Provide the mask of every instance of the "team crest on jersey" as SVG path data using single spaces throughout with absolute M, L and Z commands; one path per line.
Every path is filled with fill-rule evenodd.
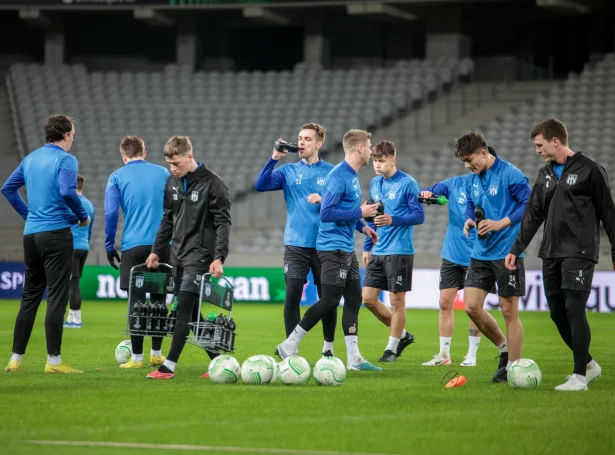
M 490 195 L 494 196 L 497 195 L 497 189 L 498 191 L 497 185 L 491 185 L 489 190 L 490 194 Z
M 388 198 L 391 200 L 393 200 L 395 197 L 395 192 L 391 192 L 388 194 Z
M 578 176 L 579 175 L 573 174 L 569 174 L 566 180 L 566 183 L 571 186 L 575 184 L 577 180 Z
M 302 183 L 302 174 L 297 174 L 297 178 L 295 180 L 295 184 L 299 185 L 300 184 Z
M 464 192 L 460 192 L 460 197 L 458 199 L 458 204 L 465 204 L 466 202 L 466 196 Z
M 323 177 L 318 177 L 317 180 L 317 184 L 321 186 L 323 186 L 325 182 L 325 178 Z
M 144 276 L 137 276 L 135 279 L 135 287 L 138 288 L 142 288 L 144 284 Z
M 190 198 L 192 202 L 197 202 L 199 198 L 199 195 L 197 191 L 192 191 Z

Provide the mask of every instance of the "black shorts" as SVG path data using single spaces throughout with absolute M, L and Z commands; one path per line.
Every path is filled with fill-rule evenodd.
M 465 288 L 477 288 L 491 293 L 494 285 L 497 282 L 497 287 L 498 295 L 502 297 L 513 297 L 525 295 L 525 271 L 523 258 L 517 258 L 516 266 L 516 270 L 510 271 L 504 266 L 504 259 L 484 261 L 472 258 L 468 268 L 465 283 Z
M 198 295 L 200 291 L 200 286 L 203 276 L 209 272 L 210 263 L 199 263 L 192 266 L 188 265 L 183 267 L 177 266 L 173 268 L 174 295 L 178 296 L 180 291 L 190 292 Z
M 356 254 L 339 250 L 332 251 L 318 251 L 318 255 L 321 265 L 321 284 L 326 285 L 345 286 L 347 281 L 360 280 L 360 272 Z
M 468 267 L 466 266 L 454 263 L 445 259 L 442 259 L 441 269 L 440 267 L 439 286 L 440 290 L 457 288 L 458 289 L 463 289 L 464 287 L 465 279 Z
M 556 258 L 554 259 L 543 259 L 543 265 L 542 269 L 543 273 L 544 291 L 546 296 L 551 296 L 559 293 L 562 289 L 584 291 L 591 292 L 595 263 L 589 260 L 580 258 Z
M 316 249 L 284 245 L 284 274 L 285 280 L 290 279 L 302 279 L 306 284 L 308 274 L 311 268 L 314 279 L 314 283 L 316 286 L 320 285 L 321 273 L 321 263 Z
M 120 270 L 120 290 L 128 291 L 130 284 L 130 273 L 132 268 L 137 265 L 144 264 L 147 258 L 151 253 L 152 247 L 151 245 L 147 245 L 143 246 L 139 246 L 123 251 L 121 255 Z M 166 247 L 162 248 L 159 257 L 159 262 L 168 264 L 170 260 L 171 246 L 167 245 Z
M 87 250 L 79 250 L 77 249 L 73 251 L 72 276 L 74 278 L 81 278 L 83 270 L 89 251 Z
M 366 268 L 363 286 L 393 292 L 404 292 L 411 291 L 412 285 L 413 259 L 414 255 L 372 255 L 372 256 Z

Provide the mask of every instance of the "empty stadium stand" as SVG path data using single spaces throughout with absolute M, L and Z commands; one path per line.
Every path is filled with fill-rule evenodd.
M 501 155 L 521 169 L 533 184 L 539 168 L 544 162 L 536 155 L 529 134 L 535 124 L 548 117 L 557 117 L 567 125 L 570 137 L 570 145 L 573 150 L 582 150 L 604 166 L 611 179 L 612 191 L 615 198 L 612 180 L 615 173 L 615 153 L 612 145 L 615 134 L 613 127 L 615 123 L 615 54 L 609 54 L 594 67 L 587 66 L 581 75 L 571 74 L 565 82 L 554 82 L 530 101 L 523 102 L 502 116 L 493 119 L 485 125 L 470 122 L 459 129 L 458 134 L 467 129 L 475 128 L 483 132 L 487 139 Z M 423 188 L 443 179 L 463 172 L 463 166 L 451 159 L 453 142 L 449 141 L 445 146 L 430 153 L 423 153 L 401 160 L 401 167 L 408 170 Z M 415 229 L 415 245 L 417 253 L 435 258 L 439 255 L 448 220 L 448 212 L 441 207 L 426 207 L 426 220 L 424 225 Z M 260 232 L 255 239 L 238 247 L 238 251 L 246 252 L 267 251 L 282 251 L 283 239 L 283 226 Z M 535 259 L 542 237 L 540 230 L 527 252 L 531 264 L 538 264 Z M 610 245 L 604 235 L 601 242 L 602 254 L 608 269 L 610 261 Z M 367 170 L 361 176 L 365 197 L 368 184 L 373 175 Z M 375 134 L 376 140 L 384 139 L 377 130 Z M 437 260 L 432 260 L 429 266 L 435 266 Z
M 181 66 L 171 65 L 159 72 L 89 72 L 81 65 L 46 66 L 35 64 L 17 64 L 11 67 L 8 77 L 8 85 L 14 105 L 14 121 L 21 152 L 26 153 L 40 147 L 43 120 L 51 113 L 66 113 L 76 118 L 76 138 L 72 151 L 80 160 L 80 171 L 87 179 L 85 192 L 95 205 L 98 215 L 95 224 L 92 249 L 100 254 L 104 251 L 103 206 L 105 185 L 109 174 L 122 165 L 119 155 L 119 142 L 125 134 L 137 134 L 145 139 L 149 160 L 163 164 L 162 149 L 168 137 L 177 134 L 191 136 L 198 158 L 202 159 L 229 184 L 233 199 L 238 200 L 242 194 L 251 192 L 254 179 L 262 164 L 263 151 L 268 152 L 277 137 L 295 137 L 297 127 L 307 121 L 317 121 L 329 126 L 327 146 L 332 150 L 349 128 L 374 128 L 436 97 L 442 90 L 460 77 L 469 77 L 472 62 L 441 61 L 432 62 L 413 60 L 396 62 L 390 68 L 360 68 L 344 70 L 323 70 L 300 64 L 291 72 L 192 72 Z M 96 254 L 90 254 L 90 262 L 100 261 Z M 247 218 L 243 225 L 248 227 L 252 221 Z

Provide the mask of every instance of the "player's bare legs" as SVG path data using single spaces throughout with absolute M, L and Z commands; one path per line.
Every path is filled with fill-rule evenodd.
M 381 290 L 379 289 L 368 287 L 364 287 L 362 290 L 362 295 L 363 303 L 372 313 L 375 317 L 388 327 L 390 327 L 393 313 L 385 304 L 378 299 Z
M 494 317 L 483 308 L 485 299 L 489 292 L 476 288 L 466 288 L 464 295 L 465 311 L 480 331 L 482 333 L 497 346 L 506 342 L 506 338 L 497 323 Z
M 518 305 L 519 301 L 519 297 L 500 297 L 500 306 L 506 323 L 507 339 L 509 358 L 509 364 L 521 358 L 524 335 L 524 330 L 519 317 Z
M 494 317 L 483 308 L 484 301 L 489 292 L 476 288 L 465 288 L 465 310 L 468 315 L 482 333 L 495 344 L 500 353 L 500 359 L 498 367 L 494 375 L 493 382 L 506 382 L 507 377 L 506 372 L 509 364 L 508 355 L 508 343 L 506 338 L 500 329 Z M 518 297 L 505 297 L 505 300 L 516 299 L 517 304 L 513 306 L 504 304 L 502 308 L 503 313 L 506 311 L 509 315 L 510 320 L 518 319 Z M 520 354 L 519 334 L 519 329 L 515 327 L 515 323 L 513 320 L 513 335 L 514 341 L 516 352 Z M 521 341 L 523 336 L 522 327 L 519 320 L 516 327 L 521 327 Z M 501 297 L 500 303 L 504 302 Z M 504 306 L 508 307 L 504 310 Z
M 381 290 L 376 288 L 368 287 L 364 287 L 362 291 L 363 304 L 371 311 L 374 316 L 390 329 L 390 335 L 389 344 L 386 350 L 390 350 L 394 354 L 389 361 L 395 361 L 401 354 L 406 347 L 414 342 L 414 336 L 405 330 L 406 315 L 405 302 L 405 292 L 401 293 L 389 293 L 391 303 L 393 310 L 389 309 L 385 304 L 378 299 Z M 397 342 L 395 349 L 387 349 L 396 343 Z M 378 360 L 384 359 L 385 355 Z

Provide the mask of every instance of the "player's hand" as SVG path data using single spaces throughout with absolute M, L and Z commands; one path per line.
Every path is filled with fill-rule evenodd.
M 114 249 L 110 251 L 107 251 L 107 258 L 109 263 L 113 268 L 117 270 L 118 267 L 115 262 L 116 259 L 119 264 L 121 262 L 120 257 L 115 249 Z
M 364 217 L 373 217 L 376 215 L 378 204 L 372 204 L 368 205 L 366 200 L 361 207 L 362 215 Z
M 282 158 L 288 154 L 288 151 L 279 151 L 274 148 L 273 150 L 272 159 L 274 160 L 278 160 Z M 278 141 L 285 142 L 282 138 L 279 138 Z
M 154 269 L 158 268 L 159 264 L 159 258 L 157 254 L 153 253 L 151 253 L 146 260 L 146 264 L 149 269 Z
M 91 221 L 91 220 L 89 215 L 86 220 L 82 222 L 80 221 L 78 222 L 78 226 L 80 227 L 84 227 L 89 225 Z
M 209 272 L 216 278 L 218 278 L 223 275 L 223 266 L 222 262 L 218 259 L 213 261 L 210 265 Z
M 511 253 L 510 253 L 506 256 L 505 261 L 505 265 L 508 270 L 512 271 L 516 270 L 516 262 L 517 256 Z
M 317 193 L 313 193 L 308 196 L 307 199 L 310 204 L 320 204 L 321 202 L 321 195 L 320 195 Z
M 478 235 L 485 235 L 490 232 L 498 231 L 504 228 L 504 225 L 500 219 L 500 221 L 496 221 L 488 219 L 484 219 L 486 220 L 481 221 L 478 230 Z
M 374 244 L 376 244 L 378 239 L 378 235 L 376 231 L 368 226 L 363 226 L 362 231 L 365 235 L 371 239 Z
M 366 267 L 368 264 L 371 258 L 371 252 L 366 252 L 364 251 L 362 255 L 362 261 L 364 266 Z
M 464 224 L 463 232 L 466 237 L 469 237 L 469 231 L 474 228 L 476 227 L 476 225 L 475 221 L 470 218 Z
M 374 221 L 377 227 L 392 225 L 392 218 L 391 216 L 387 214 L 383 214 L 376 217 L 375 217 Z
M 430 191 L 421 191 L 419 195 L 424 198 L 429 198 L 433 196 L 433 193 Z

